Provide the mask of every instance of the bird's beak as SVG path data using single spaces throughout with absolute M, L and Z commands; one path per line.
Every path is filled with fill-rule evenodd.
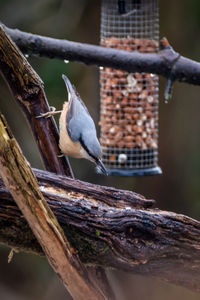
M 102 161 L 99 159 L 97 162 L 97 167 L 104 175 L 108 176 L 108 173 Z
M 66 85 L 67 90 L 69 97 L 68 95 L 69 99 L 68 97 L 69 101 L 74 90 L 72 85 L 70 81 L 67 77 L 67 75 L 66 77 L 63 73 L 62 78 L 64 81 Z

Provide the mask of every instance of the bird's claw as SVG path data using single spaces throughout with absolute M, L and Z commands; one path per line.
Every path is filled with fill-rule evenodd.
M 48 118 L 57 114 L 61 112 L 62 111 L 56 111 L 56 108 L 52 106 L 50 106 L 50 111 L 45 113 L 41 113 L 38 117 L 37 115 L 36 118 L 44 118 L 42 117 Z

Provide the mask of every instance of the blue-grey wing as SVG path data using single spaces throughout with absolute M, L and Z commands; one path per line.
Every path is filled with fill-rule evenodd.
M 69 135 L 72 140 L 72 141 L 76 142 L 80 141 L 82 135 L 83 135 L 84 131 L 87 131 L 94 130 L 94 131 L 96 135 L 96 131 L 94 123 L 85 105 L 78 95 L 77 94 L 73 94 L 72 96 L 71 94 L 71 100 L 69 106 L 69 108 L 67 114 L 67 130 Z

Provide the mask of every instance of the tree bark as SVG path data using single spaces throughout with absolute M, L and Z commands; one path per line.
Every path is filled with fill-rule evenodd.
M 82 62 L 88 65 L 94 65 L 119 69 L 130 72 L 139 72 L 154 73 L 166 77 L 167 79 L 172 77 L 174 82 L 175 81 L 185 82 L 196 85 L 200 85 L 200 63 L 181 56 L 170 47 L 170 48 L 162 50 L 155 54 L 151 54 L 134 52 L 130 52 L 102 47 L 93 45 L 51 38 L 28 33 L 15 29 L 10 29 L 5 27 L 6 31 L 16 43 L 23 53 L 31 55 L 37 55 L 43 57 L 55 58 L 65 60 Z M 176 62 L 174 68 L 174 60 Z
M 68 161 L 65 157 L 58 157 L 61 153 L 58 145 L 59 137 L 55 121 L 53 118 L 35 118 L 41 114 L 49 111 L 49 107 L 44 90 L 43 83 L 39 76 L 37 74 L 32 68 L 26 59 L 2 28 L 4 27 L 0 25 L 0 70 L 13 94 L 15 100 L 18 102 L 22 109 L 30 126 L 40 152 L 42 160 L 46 169 L 53 172 L 64 175 L 73 176 L 71 168 Z
M 51 209 L 49 207 L 40 190 L 36 179 L 28 163 L 24 157 L 19 146 L 13 136 L 5 120 L 1 114 L 0 117 L 0 174 L 5 185 L 10 192 L 12 196 L 41 246 L 49 262 L 60 278 L 66 288 L 75 300 L 82 300 L 86 299 L 91 300 L 96 299 L 101 300 L 105 299 L 93 285 L 88 276 L 87 271 L 81 262 L 77 253 L 65 237 L 64 233 Z
M 200 257 L 200 223 L 188 217 L 155 209 L 147 209 L 153 205 L 154 200 L 146 200 L 144 197 L 131 192 L 96 186 L 46 172 L 35 171 L 39 181 L 41 191 L 54 211 L 70 242 L 77 250 L 84 263 L 88 265 L 117 268 L 143 275 L 151 276 L 187 287 L 193 290 L 200 291 L 200 273 L 199 269 Z M 25 53 L 35 53 L 45 57 L 50 50 L 52 57 L 75 60 L 89 64 L 117 68 L 131 72 L 152 72 L 177 80 L 200 85 L 200 64 L 180 56 L 169 47 L 154 55 L 133 53 L 66 41 L 51 39 L 7 29 Z M 7 60 L 7 52 L 2 47 L 3 31 L 0 27 L 0 67 L 16 98 L 27 115 L 32 129 L 35 134 L 46 168 L 64 175 L 69 166 L 59 158 L 55 158 L 59 152 L 58 143 L 58 136 L 52 119 L 34 119 L 42 112 L 47 112 L 49 108 L 44 94 L 42 82 L 37 82 L 38 77 L 34 70 L 29 80 L 28 62 L 21 54 L 16 58 L 15 52 L 19 51 L 6 36 L 6 40 L 9 44 L 11 59 Z M 0 241 L 21 250 L 42 254 L 43 252 L 28 225 L 13 201 L 9 192 L 0 182 Z M 44 134 L 51 135 L 47 140 Z M 20 63 L 20 68 L 16 63 L 17 59 Z M 46 140 L 44 146 L 39 144 Z M 40 135 L 42 130 L 44 136 Z
M 200 291 L 200 222 L 180 214 L 144 207 L 150 205 L 151 200 L 145 204 L 145 198 L 132 192 L 119 190 L 108 187 L 102 187 L 57 175 L 44 171 L 34 170 L 42 192 L 56 216 L 71 243 L 76 249 L 81 259 L 85 264 L 119 269 L 146 276 L 153 276 L 159 279 L 188 288 L 195 291 Z M 0 184 L 0 242 L 17 248 L 22 251 L 29 251 L 39 254 L 43 253 L 35 238 L 12 199 L 11 194 Z

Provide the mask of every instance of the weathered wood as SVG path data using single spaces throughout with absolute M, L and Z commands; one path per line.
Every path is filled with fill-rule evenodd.
M 62 157 L 58 156 L 61 154 L 58 144 L 59 137 L 55 121 L 53 118 L 35 118 L 42 113 L 49 111 L 49 107 L 44 90 L 43 83 L 39 76 L 32 68 L 30 64 L 3 29 L 3 25 L 0 25 L 0 70 L 13 94 L 14 98 L 20 105 L 30 125 L 44 164 L 45 168 L 49 171 L 64 175 L 73 176 L 73 174 L 68 161 L 64 156 Z
M 40 185 L 40 189 L 54 212 L 72 245 L 76 248 L 82 261 L 86 264 L 119 269 L 146 276 L 153 276 L 159 279 L 183 286 L 196 291 L 200 291 L 200 222 L 186 216 L 156 209 L 146 209 L 140 205 L 137 209 L 130 205 L 131 199 L 135 199 L 137 195 L 131 192 L 121 191 L 106 187 L 98 187 L 95 192 L 95 185 L 89 184 L 44 171 L 34 170 Z M 5 187 L 0 184 L 0 242 L 13 246 L 21 250 L 42 254 L 41 250 L 29 228 Z M 112 204 L 101 200 L 108 197 Z M 128 203 L 121 198 L 129 198 Z
M 125 208 L 129 209 L 130 207 L 135 208 L 150 208 L 155 204 L 155 200 L 151 199 L 147 199 L 143 196 L 134 192 L 126 190 L 122 190 L 111 187 L 97 185 L 86 182 L 79 180 L 61 176 L 57 175 L 47 172 L 41 170 L 33 169 L 38 179 L 40 184 L 43 186 L 52 184 L 52 187 L 58 188 L 71 193 L 76 195 L 76 196 L 80 195 L 80 198 L 84 196 L 84 198 L 90 199 L 94 201 L 94 205 L 96 204 L 104 204 L 112 208 L 114 207 L 119 208 Z M 97 198 L 98 203 L 95 202 Z
M 65 60 L 82 62 L 88 65 L 94 65 L 115 68 L 130 72 L 141 72 L 154 73 L 166 77 L 167 79 L 173 75 L 173 80 L 175 81 L 186 82 L 191 84 L 200 85 L 200 63 L 184 57 L 180 56 L 176 63 L 176 67 L 174 69 L 174 59 L 180 55 L 171 48 L 171 49 L 164 50 L 154 54 L 147 53 L 129 52 L 122 50 L 111 49 L 99 46 L 51 38 L 11 29 L 5 27 L 7 32 L 24 53 L 37 55 L 44 57 L 55 58 Z
M 80 300 L 91 299 L 89 300 L 97 299 L 101 300 L 105 299 L 93 285 L 87 274 L 85 267 L 82 264 L 77 253 L 67 240 L 65 237 L 64 233 L 51 209 L 50 209 L 39 188 L 37 180 L 28 163 L 24 157 L 19 146 L 13 136 L 3 116 L 0 114 L 0 174 L 6 187 L 8 188 L 17 205 L 23 214 L 34 234 L 41 246 L 50 264 L 61 279 L 63 283 L 74 299 Z
M 139 195 L 138 199 L 134 194 L 127 196 L 130 201 L 122 200 L 123 192 L 113 192 L 114 196 L 107 201 L 103 194 L 108 192 L 102 188 L 95 193 L 95 185 L 90 187 L 92 192 L 86 193 L 87 184 L 83 185 L 78 182 L 78 188 L 82 188 L 81 194 L 76 187 L 77 181 L 71 181 L 71 187 L 65 187 L 68 192 L 58 185 L 67 179 L 60 175 L 58 184 L 55 175 L 51 174 L 52 181 L 46 178 L 48 173 L 41 173 L 40 183 L 43 193 L 57 216 L 72 244 L 77 247 L 78 252 L 85 263 L 107 267 L 113 267 L 137 273 L 143 275 L 153 276 L 199 291 L 200 281 L 199 263 L 200 259 L 199 251 L 200 247 L 199 240 L 200 226 L 199 222 L 184 216 L 168 212 L 144 209 L 145 204 L 138 204 L 135 210 L 131 204 L 131 198 L 144 201 Z M 105 52 L 97 52 L 111 49 L 104 49 L 96 48 L 97 60 L 93 58 L 88 61 L 88 52 L 80 52 L 79 46 L 79 56 L 75 53 L 74 59 L 89 63 L 114 67 L 130 71 L 136 68 L 138 72 L 146 70 L 167 76 L 171 75 L 171 68 L 177 54 L 169 51 L 148 57 L 143 55 L 138 57 L 133 53 L 125 53 L 120 51 L 108 53 L 115 56 L 105 61 Z M 38 253 L 43 253 L 30 229 L 12 200 L 11 195 L 1 186 L 0 194 L 0 241 L 9 245 Z M 36 117 L 37 104 L 34 109 L 35 94 L 39 94 L 37 85 L 26 78 L 26 74 L 22 74 L 16 81 L 8 77 L 13 61 L 9 61 L 10 67 L 6 68 L 2 56 L 6 54 L 0 51 L 0 67 L 5 69 L 4 76 L 15 93 L 21 80 L 26 88 L 19 96 L 19 104 L 23 99 L 30 102 L 34 99 L 33 103 L 25 108 Z M 178 70 L 176 79 L 192 83 L 199 84 L 199 64 L 179 56 L 176 66 Z M 78 43 L 68 44 L 76 51 Z M 29 87 L 33 87 L 31 95 L 27 96 Z M 48 111 L 48 107 L 38 108 L 43 112 Z M 55 171 L 64 175 L 65 171 L 60 171 L 60 167 Z M 67 55 L 73 55 L 68 48 Z M 89 50 L 93 51 L 93 46 L 89 45 Z M 31 40 L 34 36 L 25 36 Z M 43 147 L 43 156 L 47 148 Z M 184 73 L 189 67 L 189 74 Z M 12 70 L 12 75 L 19 75 Z M 34 53 L 34 42 L 31 49 Z M 99 60 L 99 53 L 103 56 Z M 64 58 L 68 58 L 64 52 Z M 52 186 L 54 181 L 56 185 Z M 104 202 L 100 203 L 102 198 Z

